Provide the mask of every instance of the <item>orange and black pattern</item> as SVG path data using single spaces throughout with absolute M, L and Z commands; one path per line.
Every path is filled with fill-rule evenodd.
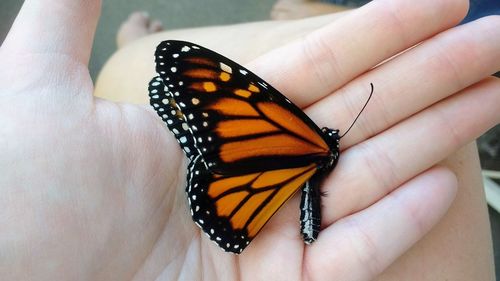
M 301 233 L 308 244 L 316 239 L 320 225 L 320 198 L 319 185 L 324 175 L 335 167 L 338 156 L 338 130 L 320 129 L 297 107 L 272 87 L 247 69 L 221 55 L 193 43 L 178 41 L 164 41 L 157 48 L 155 55 L 157 77 L 152 79 L 149 86 L 151 104 L 173 133 L 190 160 L 186 190 L 193 220 L 214 241 L 227 252 L 240 253 L 257 234 L 271 217 L 298 189 L 302 188 L 301 217 Z

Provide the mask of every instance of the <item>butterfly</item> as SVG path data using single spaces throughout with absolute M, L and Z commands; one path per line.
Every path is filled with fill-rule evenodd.
M 190 42 L 169 40 L 159 43 L 155 53 L 156 71 L 158 75 L 151 80 L 148 87 L 151 104 L 173 134 L 189 159 L 186 191 L 191 215 L 195 223 L 217 244 L 226 251 L 240 254 L 280 207 L 301 188 L 302 192 L 300 207 L 300 229 L 304 242 L 311 243 L 318 237 L 321 223 L 321 198 L 320 185 L 323 179 L 336 165 L 339 155 L 339 130 L 320 128 L 301 110 L 273 87 L 244 67 L 215 52 Z

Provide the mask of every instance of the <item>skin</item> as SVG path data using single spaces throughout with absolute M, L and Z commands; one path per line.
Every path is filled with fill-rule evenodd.
M 0 51 L 0 147 L 4 148 L 0 160 L 0 276 L 8 280 L 153 280 L 237 280 L 445 280 L 493 280 L 491 242 L 476 152 L 468 143 L 499 122 L 500 80 L 487 76 L 500 68 L 500 17 L 489 17 L 453 29 L 467 11 L 467 0 L 376 1 L 355 11 L 296 22 L 266 23 L 183 31 L 152 36 L 128 45 L 113 57 L 103 71 L 94 90 L 87 68 L 88 59 L 100 7 L 99 1 L 67 0 L 27 0 Z M 249 67 L 304 109 L 318 125 L 344 130 L 351 122 L 368 95 L 370 81 L 375 87 L 374 97 L 352 131 L 341 140 L 342 152 L 338 166 L 323 184 L 323 230 L 315 244 L 305 247 L 298 233 L 298 198 L 289 201 L 270 221 L 242 255 L 236 256 L 222 252 L 192 222 L 188 214 L 184 192 L 186 161 L 176 142 L 153 111 L 145 106 L 147 81 L 153 74 L 152 54 L 156 45 L 167 37 L 179 39 L 190 39 L 245 63 L 272 48 L 299 39 L 252 60 Z
M 296 19 L 339 12 L 347 10 L 348 8 L 344 6 L 321 2 L 317 1 L 299 0 L 278 0 L 275 5 L 274 5 L 270 15 L 272 20 Z

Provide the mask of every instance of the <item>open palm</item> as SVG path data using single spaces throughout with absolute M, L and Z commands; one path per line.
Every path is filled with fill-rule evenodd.
M 37 279 L 98 280 L 204 279 L 213 280 L 289 280 L 308 279 L 369 280 L 382 271 L 432 227 L 446 210 L 453 198 L 456 186 L 455 176 L 446 168 L 434 165 L 499 121 L 498 112 L 500 81 L 486 76 L 500 68 L 500 17 L 489 17 L 464 26 L 450 29 L 465 14 L 465 2 L 443 0 L 434 8 L 436 1 L 423 1 L 410 6 L 402 1 L 378 1 L 345 15 L 335 22 L 297 42 L 276 50 L 256 60 L 250 67 L 299 105 L 319 125 L 345 130 L 361 107 L 369 92 L 369 83 L 375 84 L 374 98 L 350 134 L 342 139 L 343 151 L 336 169 L 323 184 L 323 230 L 315 244 L 305 247 L 299 235 L 297 197 L 286 204 L 240 256 L 222 252 L 191 221 L 184 197 L 186 160 L 174 139 L 153 111 L 146 107 L 115 103 L 94 98 L 87 66 L 100 1 L 26 1 L 0 52 L 0 205 L 0 252 L 5 259 L 0 263 L 0 275 L 9 280 Z M 428 38 L 425 42 L 380 65 L 384 61 Z

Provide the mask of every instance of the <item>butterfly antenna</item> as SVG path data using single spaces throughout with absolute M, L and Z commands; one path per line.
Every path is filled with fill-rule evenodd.
M 345 136 L 351 129 L 366 107 L 372 96 L 374 89 L 374 87 L 372 83 L 370 83 L 371 89 L 371 91 L 369 96 L 367 100 L 364 105 L 360 111 L 357 116 L 352 123 L 345 133 L 340 136 L 339 138 L 341 138 Z

